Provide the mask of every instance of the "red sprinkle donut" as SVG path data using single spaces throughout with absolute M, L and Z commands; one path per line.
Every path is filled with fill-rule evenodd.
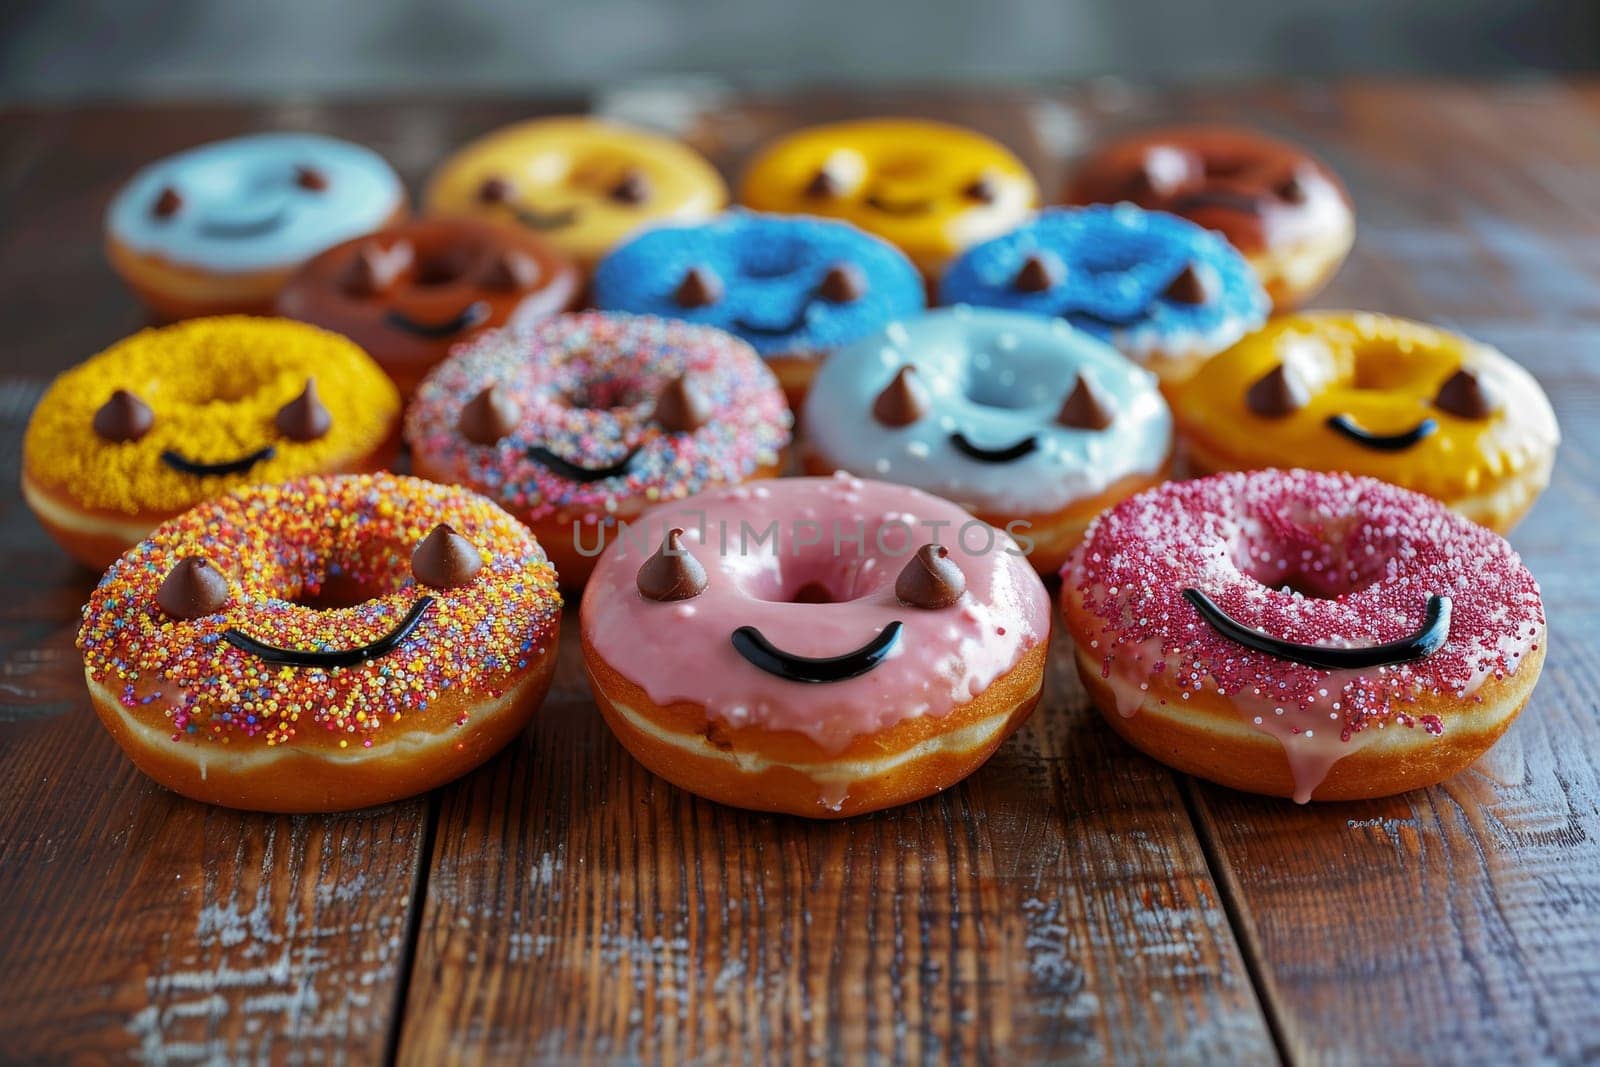
M 333 811 L 392 801 L 435 787 L 482 763 L 521 731 L 548 688 L 554 666 L 561 607 L 553 570 L 534 538 L 499 507 L 466 491 L 390 474 L 309 478 L 283 485 L 255 487 L 211 501 L 169 521 L 111 565 L 89 600 L 78 639 L 94 706 L 111 735 L 145 773 L 177 793 L 223 806 L 282 812 Z
M 1544 659 L 1545 621 L 1538 584 L 1503 538 L 1452 513 L 1431 499 L 1369 478 L 1294 470 L 1227 474 L 1159 487 L 1124 502 L 1099 518 L 1063 572 L 1062 606 L 1082 679 L 1110 724 L 1137 748 L 1177 769 L 1238 789 L 1307 801 L 1380 797 L 1435 783 L 1461 770 L 1496 741 L 1528 700 Z
M 575 588 L 585 581 L 611 529 L 655 503 L 775 474 L 793 422 L 777 380 L 749 345 L 717 329 L 648 316 L 594 312 L 552 316 L 522 331 L 493 331 L 459 350 L 425 379 L 406 414 L 405 433 L 419 474 L 437 481 L 462 484 L 492 497 L 533 529 L 557 566 L 563 584 Z

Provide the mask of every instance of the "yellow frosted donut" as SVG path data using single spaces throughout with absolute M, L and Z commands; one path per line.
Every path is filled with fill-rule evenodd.
M 1036 181 L 1019 159 L 999 143 L 972 130 L 936 122 L 905 119 L 869 119 L 804 128 L 768 146 L 746 170 L 741 185 L 741 201 L 754 210 L 821 215 L 844 219 L 899 246 L 928 277 L 935 278 L 947 262 L 970 245 L 1003 234 L 1019 224 L 1038 203 Z
M 1192 465 L 1202 471 L 1294 467 L 1368 475 L 1438 498 L 1460 514 L 1502 533 L 1512 527 L 1548 484 L 1560 433 L 1548 399 L 1532 375 L 1492 347 L 1438 328 L 1398 318 L 1362 312 L 1324 312 L 1280 317 L 1211 361 L 1192 379 L 1174 388 L 1173 407 Z
M 399 396 L 386 375 L 357 345 L 336 334 L 287 320 L 230 316 L 192 320 L 135 334 L 58 377 L 33 412 L 24 441 L 22 491 L 43 525 L 70 554 L 100 570 L 162 521 L 198 503 L 244 485 L 282 481 L 305 474 L 370 471 L 385 467 L 398 446 Z
M 688 146 L 658 134 L 613 122 L 582 117 L 536 119 L 504 127 L 464 146 L 433 173 L 425 195 L 425 211 L 438 215 L 467 215 L 523 224 L 587 268 L 643 223 L 666 220 L 695 221 L 717 213 L 727 202 L 727 187 L 713 166 Z

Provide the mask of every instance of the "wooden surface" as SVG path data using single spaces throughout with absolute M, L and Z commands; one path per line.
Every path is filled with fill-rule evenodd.
M 1553 487 L 1513 538 L 1545 586 L 1552 636 L 1546 674 L 1524 716 L 1480 764 L 1439 788 L 1380 802 L 1300 808 L 1194 783 L 1132 753 L 1093 715 L 1058 648 L 1040 711 L 982 772 L 937 799 L 836 825 L 719 809 L 651 778 L 614 743 L 592 708 L 570 643 L 542 716 L 503 756 L 433 797 L 344 816 L 277 818 L 214 811 L 167 794 L 136 774 L 91 715 L 73 645 L 77 611 L 93 580 L 55 551 L 8 488 L 0 509 L 0 1059 L 146 1062 L 451 1060 L 879 1060 L 1577 1061 L 1600 1059 L 1600 568 L 1600 114 L 1600 85 L 1351 85 L 1155 93 L 1109 84 L 1075 92 L 682 100 L 617 93 L 598 102 L 616 113 L 677 116 L 682 132 L 731 170 L 769 135 L 809 120 L 872 112 L 919 113 L 972 124 L 1008 141 L 1053 189 L 1068 160 L 1101 133 L 1155 120 L 1201 118 L 1254 123 L 1307 141 L 1342 171 L 1358 204 L 1362 232 L 1351 262 L 1319 303 L 1394 312 L 1444 323 L 1502 346 L 1546 383 L 1567 433 Z M 200 140 L 272 126 L 319 129 L 373 145 L 415 182 L 451 147 L 500 123 L 567 103 L 398 101 L 340 105 L 108 107 L 0 112 L 0 481 L 15 487 L 20 430 L 44 380 L 142 323 L 99 253 L 99 211 L 137 164 Z

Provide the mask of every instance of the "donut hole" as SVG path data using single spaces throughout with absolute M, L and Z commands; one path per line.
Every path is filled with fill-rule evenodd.
M 471 257 L 460 249 L 421 256 L 416 265 L 412 282 L 414 286 L 426 288 L 448 285 L 457 282 L 467 273 Z
M 559 400 L 562 405 L 571 409 L 587 411 L 617 411 L 629 409 L 648 400 L 653 394 L 639 383 L 615 378 L 588 379 L 570 384 L 559 393 Z
M 980 372 L 969 372 L 963 383 L 963 393 L 971 403 L 983 407 L 1005 410 L 1021 410 L 1032 406 L 1034 401 L 1013 370 L 990 368 Z
M 318 585 L 302 587 L 300 593 L 291 600 L 294 604 L 320 611 L 334 611 L 358 606 L 374 598 L 372 584 L 368 581 L 360 581 L 346 573 L 335 573 L 324 576 Z
M 1392 345 L 1377 340 L 1358 345 L 1351 354 L 1349 386 L 1357 390 L 1385 392 L 1406 388 L 1416 379 L 1417 361 L 1399 357 Z
M 803 268 L 808 260 L 807 250 L 798 243 L 791 241 L 776 241 L 763 243 L 753 243 L 741 250 L 738 264 L 740 273 L 749 278 L 760 279 L 785 277 Z
M 1242 574 L 1270 590 L 1292 593 L 1308 599 L 1333 600 L 1351 596 L 1383 580 L 1392 555 L 1387 551 L 1367 552 L 1362 529 L 1340 529 L 1340 522 L 1312 516 L 1305 524 L 1285 524 L 1268 536 L 1247 537 L 1234 554 Z
M 801 555 L 792 556 L 787 545 L 781 557 L 771 560 L 774 565 L 747 576 L 741 582 L 745 593 L 755 599 L 769 602 L 816 605 L 844 604 L 873 595 L 884 583 L 887 573 L 874 558 L 858 556 L 851 545 L 844 545 L 837 556 L 824 533 L 824 543 L 800 549 Z

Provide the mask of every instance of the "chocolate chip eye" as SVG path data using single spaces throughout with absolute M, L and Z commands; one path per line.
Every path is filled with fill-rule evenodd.
M 153 410 L 132 392 L 119 389 L 96 412 L 92 421 L 92 427 L 97 436 L 109 442 L 118 443 L 136 441 L 143 437 L 153 425 Z
M 1198 305 L 1208 303 L 1212 297 L 1209 273 L 1194 262 L 1189 262 L 1167 287 L 1163 295 L 1168 299 L 1181 304 Z
M 180 210 L 183 204 L 183 198 L 173 186 L 166 186 L 159 193 L 151 208 L 151 213 L 154 217 L 164 219 L 172 217 Z
M 515 249 L 507 249 L 496 255 L 483 275 L 482 283 L 485 289 L 513 292 L 531 290 L 539 281 L 539 266 L 531 257 Z
M 905 365 L 900 368 L 895 377 L 875 398 L 873 406 L 873 418 L 882 425 L 897 428 L 914 424 L 927 414 L 930 406 L 926 391 L 917 379 L 916 371 L 911 365 Z
M 468 585 L 483 567 L 483 556 L 472 543 L 448 525 L 442 523 L 435 526 L 414 550 L 411 562 L 413 575 L 420 584 L 436 589 L 450 589 Z
M 1188 181 L 1192 172 L 1199 166 L 1185 150 L 1169 145 L 1155 145 L 1147 149 L 1130 175 L 1127 184 L 1130 195 L 1134 200 L 1167 197 Z
M 818 288 L 818 293 L 823 299 L 835 303 L 850 303 L 861 299 L 867 291 L 867 281 L 861 270 L 851 263 L 839 263 L 831 267 L 824 276 Z
M 1493 397 L 1473 371 L 1464 368 L 1456 371 L 1440 388 L 1433 401 L 1435 407 L 1446 413 L 1470 420 L 1484 420 L 1492 414 L 1496 406 Z
M 967 199 L 978 203 L 991 204 L 998 200 L 999 190 L 997 182 L 990 175 L 981 175 L 962 188 L 962 195 Z
M 689 433 L 705 425 L 712 417 L 712 405 L 701 390 L 685 375 L 680 374 L 667 383 L 657 397 L 654 410 L 654 419 L 665 431 L 677 433 Z
M 329 180 L 325 173 L 319 169 L 308 165 L 296 166 L 295 175 L 296 184 L 302 189 L 313 192 L 321 192 L 328 188 Z
M 164 578 L 157 592 L 157 606 L 169 617 L 184 620 L 192 620 L 213 614 L 225 607 L 232 597 L 226 577 L 205 558 L 197 554 L 181 558 Z
M 895 584 L 896 597 L 901 603 L 911 607 L 934 610 L 950 607 L 959 601 L 966 588 L 964 572 L 950 556 L 947 548 L 932 543 L 920 548 L 900 571 Z
M 1277 418 L 1289 415 L 1305 407 L 1310 397 L 1305 385 L 1284 364 L 1279 364 L 1251 385 L 1246 395 L 1246 405 L 1253 413 L 1270 418 Z
M 1065 269 L 1055 257 L 1039 253 L 1035 253 L 1027 258 L 1021 265 L 1013 279 L 1013 286 L 1018 292 L 1035 293 L 1048 291 L 1060 283 L 1065 274 Z
M 292 441 L 307 442 L 319 439 L 327 434 L 331 426 L 331 414 L 320 399 L 314 378 L 308 378 L 303 391 L 278 411 L 274 422 L 280 434 Z
M 642 172 L 637 170 L 630 170 L 622 176 L 610 190 L 608 194 L 611 200 L 621 204 L 636 205 L 645 202 L 651 193 L 648 180 Z
M 837 197 L 843 192 L 843 183 L 837 176 L 825 168 L 821 168 L 813 175 L 803 191 L 808 198 L 821 199 Z
M 1103 397 L 1090 378 L 1080 374 L 1058 414 L 1057 422 L 1070 429 L 1101 431 L 1111 426 L 1115 419 L 1115 410 L 1111 403 Z
M 521 414 L 519 406 L 496 385 L 491 385 L 482 390 L 464 406 L 457 420 L 457 430 L 468 440 L 479 445 L 493 445 L 513 432 L 519 423 Z
M 708 306 L 717 302 L 722 296 L 722 284 L 718 276 L 707 267 L 693 266 L 686 271 L 673 294 L 673 300 L 679 306 L 685 308 L 695 308 Z
M 1295 204 L 1304 204 L 1308 198 L 1309 192 L 1305 179 L 1296 174 L 1291 174 L 1278 183 L 1274 188 L 1275 194 L 1285 202 Z
M 513 190 L 510 182 L 500 176 L 492 176 L 483 180 L 479 186 L 476 195 L 479 202 L 485 204 L 500 204 L 510 200 Z
M 414 262 L 414 251 L 409 242 L 399 242 L 387 249 L 375 241 L 367 241 L 358 248 L 341 282 L 342 287 L 350 296 L 371 297 L 382 295 L 392 289 L 400 277 Z
M 682 541 L 684 529 L 674 528 L 667 533 L 660 548 L 641 565 L 636 576 L 636 585 L 641 595 L 650 600 L 658 602 L 669 602 L 694 598 L 703 592 L 707 584 L 707 575 L 699 561 L 684 548 Z

